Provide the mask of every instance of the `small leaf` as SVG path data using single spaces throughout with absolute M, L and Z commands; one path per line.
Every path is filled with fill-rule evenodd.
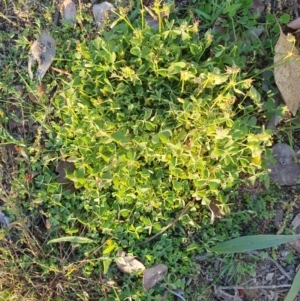
M 106 241 L 107 246 L 108 247 L 104 248 L 103 253 L 105 255 L 110 253 L 117 247 L 117 243 L 114 241 L 110 239 Z
M 160 141 L 164 143 L 168 142 L 169 138 L 171 137 L 172 133 L 170 130 L 164 130 L 158 133 L 159 137 L 159 139 L 162 140 Z
M 127 137 L 121 132 L 116 132 L 111 135 L 112 139 L 113 139 L 117 142 L 122 143 L 126 143 L 130 141 L 131 140 Z
M 103 260 L 103 273 L 106 274 L 107 274 L 109 267 L 112 261 L 112 259 L 110 258 L 106 258 L 104 259 Z
M 125 218 L 126 218 L 130 215 L 131 211 L 131 210 L 126 209 L 122 209 L 121 211 L 120 209 L 120 215 Z
M 93 243 L 94 241 L 90 239 L 82 237 L 76 236 L 65 236 L 67 237 L 56 238 L 58 239 L 53 239 L 48 241 L 47 244 L 51 244 L 55 243 L 66 242 L 76 243 L 80 244 Z
M 81 159 L 75 156 L 70 156 L 69 158 L 68 156 L 68 161 L 66 162 L 77 162 Z M 71 167 L 73 164 L 70 164 Z
M 136 73 L 138 76 L 143 74 L 147 72 L 149 68 L 149 66 L 147 65 L 142 65 L 137 71 Z
M 157 74 L 162 76 L 165 77 L 171 74 L 167 71 L 169 70 L 163 69 L 158 69 L 157 72 Z M 178 71 L 177 73 L 179 73 Z
M 141 55 L 141 51 L 139 47 L 134 47 L 130 49 L 130 53 L 134 55 L 139 57 Z
M 290 15 L 286 13 L 282 14 L 279 18 L 279 22 L 285 24 L 287 24 L 290 20 Z
M 253 87 L 251 87 L 248 93 L 248 95 L 254 102 L 258 104 L 258 102 L 259 104 L 261 100 L 261 96 L 259 92 Z
M 254 235 L 241 237 L 220 243 L 211 248 L 211 252 L 226 253 L 236 253 L 262 249 L 273 247 L 299 239 L 300 239 L 300 234 L 296 235 Z
M 180 72 L 184 67 L 185 69 L 186 63 L 184 62 L 177 62 L 173 63 L 169 66 L 168 71 L 171 74 L 175 74 L 180 73 Z

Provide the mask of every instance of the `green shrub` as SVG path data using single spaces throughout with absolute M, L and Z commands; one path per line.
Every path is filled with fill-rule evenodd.
M 211 45 L 213 37 L 210 31 L 199 37 L 197 25 L 166 23 L 160 33 L 148 27 L 135 28 L 126 20 L 96 39 L 78 45 L 74 60 L 72 81 L 66 84 L 63 90 L 55 100 L 56 116 L 63 122 L 51 122 L 57 134 L 47 147 L 59 148 L 62 156 L 75 164 L 76 170 L 68 176 L 83 193 L 83 206 L 90 214 L 90 224 L 118 241 L 125 247 L 148 236 L 150 232 L 159 230 L 174 215 L 174 210 L 182 208 L 193 196 L 204 205 L 209 205 L 211 199 L 216 198 L 222 204 L 226 205 L 226 191 L 231 189 L 240 179 L 241 175 L 255 179 L 259 174 L 261 152 L 271 136 L 259 127 L 253 112 L 259 101 L 259 94 L 235 64 L 221 68 L 215 61 L 215 47 Z M 232 50 L 223 48 L 216 56 L 227 55 Z
M 116 251 L 123 248 L 138 255 L 149 265 L 164 261 L 175 273 L 176 267 L 181 266 L 181 276 L 191 274 L 193 262 L 188 259 L 186 251 L 197 247 L 186 236 L 186 229 L 199 228 L 199 221 L 209 224 L 210 216 L 208 208 L 211 200 L 216 200 L 222 210 L 228 210 L 228 193 L 244 179 L 254 182 L 259 177 L 264 178 L 265 172 L 261 168 L 261 155 L 269 141 L 271 135 L 258 125 L 256 113 L 260 108 L 260 95 L 238 65 L 242 50 L 234 46 L 224 47 L 213 43 L 213 34 L 210 30 L 199 34 L 197 23 L 190 25 L 185 22 L 165 21 L 156 32 L 139 19 L 133 24 L 122 14 L 118 23 L 110 30 L 92 40 L 77 44 L 72 69 L 72 80 L 66 83 L 54 99 L 55 117 L 48 126 L 49 138 L 45 146 L 52 151 L 59 152 L 59 157 L 75 163 L 75 171 L 68 174 L 78 190 L 75 196 L 59 189 L 59 185 L 53 182 L 54 174 L 45 166 L 46 173 L 36 177 L 37 184 L 45 189 L 40 192 L 39 198 L 43 200 L 51 225 L 63 229 L 60 234 L 56 232 L 51 235 L 83 235 L 94 240 L 95 244 L 82 246 L 78 252 L 92 259 L 83 269 L 86 275 L 108 271 L 108 267 Z M 169 224 L 191 199 L 191 209 L 181 218 L 176 231 L 169 230 L 172 236 L 159 237 L 159 243 L 141 246 L 137 245 Z M 185 284 L 171 277 L 175 288 L 181 288 Z M 137 295 L 131 292 L 132 299 L 139 300 Z M 100 258 L 100 267 L 94 260 Z M 197 245 L 198 251 L 205 247 Z M 47 158 L 48 163 L 55 158 Z

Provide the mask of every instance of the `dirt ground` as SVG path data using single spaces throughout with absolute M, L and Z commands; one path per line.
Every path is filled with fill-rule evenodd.
M 199 269 L 196 273 L 193 285 L 196 291 L 203 291 L 203 295 L 207 295 L 205 300 L 216 301 L 222 300 L 227 301 L 240 300 L 249 301 L 253 300 L 266 301 L 284 300 L 294 277 L 300 266 L 300 244 L 288 245 L 280 246 L 276 251 L 262 252 L 252 252 L 241 258 L 235 257 L 231 273 L 220 274 L 224 265 L 222 260 L 213 260 L 205 254 L 199 254 L 195 259 L 198 265 Z M 15 63 L 8 67 L 6 58 L 11 48 L 16 47 L 19 34 L 36 22 L 36 17 L 47 13 L 47 5 L 52 5 L 52 1 L 45 1 L 41 2 L 36 0 L 26 1 L 27 5 L 18 5 L 18 1 L 8 1 L 0 2 L 0 31 L 3 37 L 1 41 L 0 52 L 0 66 L 2 70 L 13 67 L 23 69 L 27 67 L 26 62 L 27 55 L 16 52 L 16 56 L 10 54 Z M 273 218 L 260 221 L 260 226 L 257 230 L 257 234 L 265 234 L 270 228 L 274 228 L 274 233 L 284 233 L 285 228 L 291 228 L 293 220 L 300 214 L 300 185 L 284 187 L 278 187 L 278 203 L 275 208 L 276 214 Z M 16 94 L 5 93 L 6 100 L 2 98 L 0 89 L 1 116 L 8 116 L 9 120 L 5 120 L 5 131 L 15 139 L 34 140 L 38 132 L 38 125 L 23 114 L 25 113 L 14 105 Z M 12 193 L 12 178 L 18 166 L 18 162 L 28 155 L 22 149 L 13 144 L 2 143 L 0 149 L 0 164 L 1 180 L 0 201 Z M 254 264 L 252 276 L 248 276 L 238 282 L 232 282 L 230 275 L 238 266 L 239 260 L 246 261 Z M 8 70 L 12 75 L 10 84 L 18 94 L 25 101 L 31 102 L 30 95 L 26 91 L 26 86 L 18 80 L 16 74 L 17 70 Z M 190 4 L 188 0 L 175 2 L 177 6 L 186 7 Z M 91 6 L 91 1 L 78 0 L 76 4 Z M 254 202 L 261 191 L 255 190 L 250 194 Z M 300 149 L 300 138 L 299 133 L 295 131 L 294 136 L 298 146 Z M 287 258 L 293 256 L 293 260 L 287 265 Z M 21 60 L 18 55 L 22 56 Z M 44 18 L 50 17 L 46 15 Z

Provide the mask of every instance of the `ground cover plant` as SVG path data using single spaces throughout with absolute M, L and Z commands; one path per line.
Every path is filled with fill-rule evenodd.
M 253 204 L 244 199 L 246 210 L 217 223 L 215 218 L 235 210 L 231 200 L 242 185 L 252 185 L 258 182 L 269 185 L 266 167 L 262 155 L 271 144 L 272 132 L 262 125 L 275 109 L 270 97 L 264 105 L 261 101 L 262 91 L 257 67 L 252 63 L 273 46 L 271 38 L 263 46 L 259 40 L 250 38 L 252 29 L 257 23 L 257 16 L 249 14 L 252 1 L 240 1 L 234 5 L 231 1 L 216 1 L 210 6 L 199 0 L 187 14 L 184 9 L 176 9 L 174 5 L 155 2 L 152 11 L 158 20 L 158 29 L 151 28 L 146 21 L 147 10 L 142 4 L 119 6 L 113 19 L 101 31 L 95 30 L 88 8 L 78 15 L 79 26 L 75 27 L 67 22 L 52 28 L 51 34 L 56 41 L 56 58 L 51 69 L 41 83 L 29 80 L 26 68 L 18 68 L 14 61 L 16 57 L 24 63 L 32 41 L 40 35 L 40 27 L 52 26 L 53 6 L 46 7 L 42 18 L 38 20 L 36 28 L 23 31 L 1 55 L 6 68 L 2 73 L 1 94 L 3 105 L 1 136 L 4 145 L 9 145 L 18 159 L 17 168 L 12 167 L 11 181 L 6 177 L 2 192 L 3 210 L 15 224 L 8 229 L 2 229 L 1 266 L 4 270 L 3 278 L 3 298 L 13 298 L 53 300 L 159 300 L 166 289 L 176 292 L 181 291 L 180 296 L 189 300 L 202 300 L 204 293 L 192 286 L 198 266 L 194 259 L 195 255 L 207 251 L 217 241 L 239 236 L 243 231 L 242 225 L 253 216 L 268 215 L 267 208 L 258 214 L 256 208 L 260 203 Z M 141 273 L 122 274 L 114 263 L 121 250 L 138 257 L 147 268 L 163 262 L 168 268 L 168 274 L 161 282 L 148 291 L 143 290 Z M 223 20 L 223 26 L 229 30 L 226 34 L 211 29 L 217 18 L 224 14 L 230 18 Z M 0 35 L 5 42 L 15 34 L 9 31 Z M 10 87 L 9 82 L 20 84 L 20 90 Z M 18 120 L 23 120 L 22 131 L 18 130 Z M 12 164 L 13 158 L 6 158 L 7 164 Z M 276 20 L 269 18 L 270 25 L 274 25 Z M 18 101 L 26 97 L 27 102 Z

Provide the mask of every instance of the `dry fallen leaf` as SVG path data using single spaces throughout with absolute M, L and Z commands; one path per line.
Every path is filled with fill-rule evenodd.
M 67 161 L 60 161 L 56 167 L 56 172 L 60 174 L 59 175 L 57 178 L 57 182 L 63 185 L 64 188 L 72 193 L 76 191 L 76 189 L 73 182 L 69 179 L 66 176 L 67 172 L 73 172 L 75 169 L 75 164 Z
M 293 230 L 297 229 L 300 225 L 300 213 L 298 213 L 294 218 L 291 224 L 292 224 L 293 228 Z
M 131 273 L 145 270 L 145 266 L 133 256 L 128 255 L 127 256 L 125 252 L 121 252 L 117 255 L 119 255 L 116 259 L 116 264 L 119 269 L 124 273 L 129 274 Z
M 279 143 L 274 145 L 272 149 L 272 154 L 276 161 L 275 163 L 268 163 L 268 167 L 272 171 L 268 174 L 273 181 L 282 185 L 295 185 L 297 182 L 300 175 L 300 164 L 296 162 L 296 157 L 295 153 L 292 148 L 288 145 L 283 143 Z
M 7 163 L 11 155 L 17 151 L 18 150 L 14 147 L 17 145 L 11 143 L 1 146 L 0 147 L 0 161 Z
M 15 149 L 23 158 L 28 159 L 28 156 L 24 148 L 17 145 L 14 146 Z
M 43 31 L 40 36 L 33 44 L 31 48 L 31 54 L 28 61 L 28 70 L 30 78 L 33 79 L 32 66 L 32 65 L 36 60 L 38 63 L 38 67 L 36 75 L 39 81 L 41 81 L 44 76 L 51 65 L 53 60 L 55 56 L 55 42 L 53 38 L 48 35 L 45 31 Z
M 8 217 L 0 210 L 0 229 L 1 227 L 5 228 L 10 226 L 10 222 Z
M 219 300 L 228 301 L 242 301 L 242 300 L 238 295 L 237 289 L 235 292 L 235 295 L 230 295 L 232 294 L 228 293 L 224 290 L 216 286 L 214 286 L 214 294 Z
M 76 7 L 72 0 L 62 0 L 59 4 L 59 10 L 61 14 L 63 19 L 69 21 L 73 23 L 76 23 L 76 13 L 77 15 Z
M 215 220 L 215 218 L 220 218 L 230 212 L 225 212 L 223 204 L 219 201 L 215 199 L 211 199 L 211 200 L 208 206 L 211 212 L 211 219 L 210 224 L 213 224 Z
M 293 115 L 295 116 L 298 108 L 300 104 L 299 91 L 300 65 L 300 57 L 292 39 L 294 38 L 289 33 L 287 37 L 280 28 L 280 35 L 278 40 L 275 46 L 275 51 L 274 62 L 276 66 L 274 69 L 275 82 L 287 106 Z
M 274 272 L 272 273 L 267 273 L 267 275 L 265 277 L 266 281 L 271 282 L 272 282 L 273 278 L 275 274 Z
M 297 18 L 289 23 L 287 24 L 287 28 L 288 27 L 295 30 L 299 30 L 300 28 L 300 17 Z
M 148 291 L 149 290 L 165 277 L 168 271 L 168 267 L 166 265 L 162 264 L 158 264 L 156 265 L 143 271 L 143 286 L 144 290 Z
M 300 232 L 300 213 L 298 213 L 294 218 L 291 224 L 292 224 L 295 234 L 299 234 Z M 293 248 L 299 253 L 300 253 L 300 240 L 296 240 L 289 243 L 289 245 Z
M 104 25 L 106 20 L 109 18 L 110 12 L 114 10 L 114 5 L 108 2 L 104 2 L 100 4 L 94 4 L 93 7 L 93 13 L 97 26 L 98 29 L 101 29 Z

